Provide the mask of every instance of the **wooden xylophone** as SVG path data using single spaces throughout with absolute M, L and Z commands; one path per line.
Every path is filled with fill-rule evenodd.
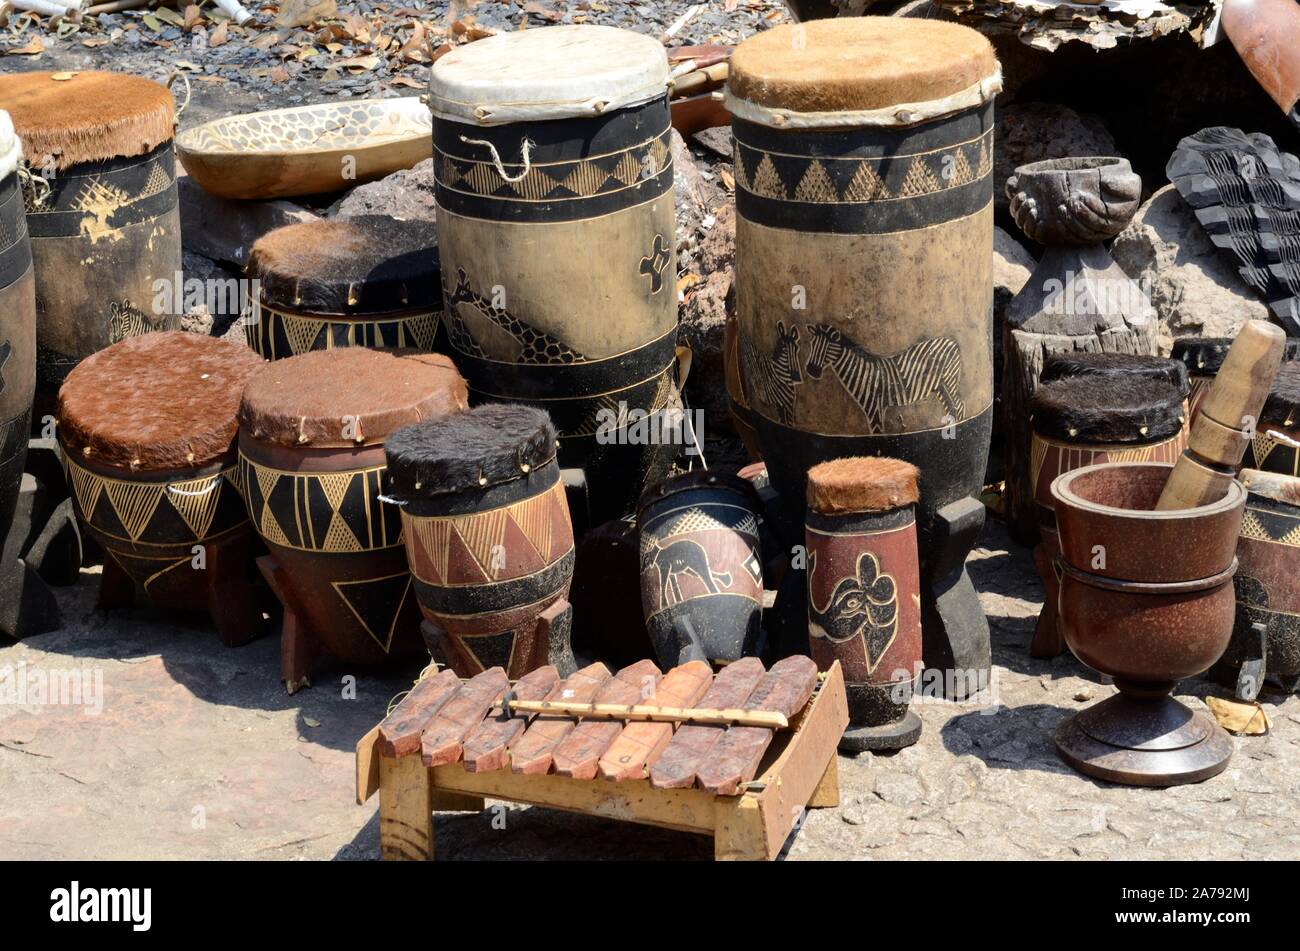
M 612 673 L 604 664 L 591 664 L 562 679 L 553 667 L 540 667 L 512 683 L 498 666 L 464 681 L 450 670 L 428 673 L 357 746 L 358 803 L 379 791 L 381 851 L 385 858 L 432 858 L 432 810 L 483 809 L 483 798 L 503 799 L 713 835 L 718 858 L 774 858 L 807 807 L 831 806 L 839 802 L 835 750 L 849 719 L 840 664 L 820 675 L 810 657 L 788 657 L 766 669 L 757 658 L 742 658 L 714 674 L 705 662 L 689 662 L 664 673 L 646 659 Z

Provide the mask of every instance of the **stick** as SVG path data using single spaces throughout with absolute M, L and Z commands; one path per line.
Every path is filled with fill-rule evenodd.
M 585 703 L 570 703 L 558 701 L 507 701 L 495 708 L 508 713 L 543 713 L 592 719 L 688 723 L 727 726 L 751 726 L 772 729 L 788 729 L 788 718 L 781 713 L 738 709 L 685 708 L 662 706 Z
M 726 82 L 729 71 L 729 63 L 723 62 L 711 66 L 686 72 L 673 82 L 673 96 L 690 94 L 706 87 L 712 88 Z
M 706 4 L 698 4 L 690 7 L 671 24 L 661 37 L 661 41 L 667 41 L 677 34 L 685 25 L 705 8 Z

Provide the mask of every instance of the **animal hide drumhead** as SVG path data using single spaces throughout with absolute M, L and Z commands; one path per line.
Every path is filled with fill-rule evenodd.
M 824 514 L 835 514 L 889 511 L 919 502 L 919 471 L 916 466 L 901 460 L 884 457 L 846 457 L 819 464 L 808 470 L 807 503 L 812 510 Z
M 150 471 L 195 468 L 217 461 L 230 451 L 237 430 L 236 413 L 246 382 L 264 361 L 244 345 L 192 333 L 172 331 L 129 337 L 87 357 L 72 370 L 58 393 L 58 432 L 66 451 L 104 465 Z
M 1291 429 L 1300 424 L 1300 362 L 1283 363 L 1276 376 L 1272 387 L 1261 414 L 1262 421 L 1275 424 Z
M 1174 386 L 1185 398 L 1190 388 L 1187 364 L 1178 360 L 1136 354 L 1079 352 L 1050 354 L 1039 379 L 1044 383 L 1072 377 L 1091 376 L 1120 380 L 1137 377 L 1159 380 Z
M 1139 377 L 1123 379 L 1084 376 L 1063 379 L 1043 384 L 1035 393 L 1032 402 L 1033 427 L 1039 434 L 1068 442 L 1091 444 L 1156 442 L 1173 437 L 1183 427 L 1183 395 L 1167 382 Z

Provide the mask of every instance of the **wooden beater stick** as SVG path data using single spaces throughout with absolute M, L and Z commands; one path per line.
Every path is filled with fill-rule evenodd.
M 788 719 L 781 713 L 738 709 L 685 708 L 664 706 L 579 703 L 556 701 L 526 701 L 510 700 L 495 707 L 510 713 L 531 713 L 578 717 L 589 719 L 687 723 L 726 726 L 753 726 L 777 730 L 789 728 Z
M 1234 341 L 1192 424 L 1187 448 L 1177 462 L 1161 494 L 1155 510 L 1175 510 L 1198 507 L 1218 501 L 1225 496 L 1238 468 L 1282 360 L 1286 337 L 1281 328 L 1261 320 L 1248 320 Z

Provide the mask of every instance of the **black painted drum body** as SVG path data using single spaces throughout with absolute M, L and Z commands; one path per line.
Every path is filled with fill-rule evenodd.
M 595 521 L 628 511 L 645 482 L 666 469 L 678 447 L 649 444 L 628 432 L 638 413 L 660 414 L 672 398 L 677 319 L 672 160 L 664 51 L 644 36 L 611 28 L 578 26 L 501 36 L 458 49 L 437 62 L 431 84 L 438 233 L 449 351 L 468 383 L 474 401 L 522 402 L 546 409 L 560 433 L 560 465 L 585 468 Z
M 993 410 L 992 336 L 993 104 L 1000 73 L 988 42 L 973 31 L 940 22 L 866 17 L 779 28 L 745 42 L 733 57 L 727 99 L 733 118 L 737 196 L 737 301 L 740 359 L 750 408 L 771 479 L 796 525 L 802 517 L 808 468 L 838 457 L 887 456 L 915 464 L 921 471 L 918 522 L 927 664 L 981 669 L 988 664 L 988 631 L 962 564 L 984 520 L 979 495 L 987 459 Z M 953 68 L 946 80 L 939 69 L 909 70 L 932 55 L 944 57 Z M 803 32 L 799 52 L 788 52 L 794 36 L 779 35 L 786 29 Z
M 8 116 L 0 111 L 0 547 L 8 534 L 17 501 L 25 463 L 35 376 L 35 332 L 36 322 L 32 257 L 16 168 L 19 150 Z

